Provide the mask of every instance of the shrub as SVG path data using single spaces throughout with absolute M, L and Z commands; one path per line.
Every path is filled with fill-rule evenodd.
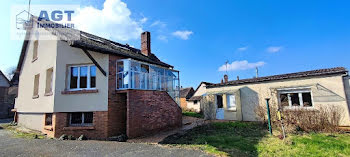
M 286 132 L 296 132 L 300 131 L 311 132 L 335 132 L 339 131 L 338 128 L 341 117 L 342 110 L 336 106 L 329 106 L 325 107 L 321 107 L 317 109 L 308 109 L 304 108 L 296 109 L 290 109 L 282 111 L 283 122 L 284 122 Z M 276 105 L 271 105 L 270 108 L 271 121 L 274 128 L 280 129 L 281 123 L 278 119 L 277 114 L 277 110 Z M 267 117 L 266 106 L 262 106 L 258 105 L 255 110 L 256 115 L 264 122 L 267 123 Z

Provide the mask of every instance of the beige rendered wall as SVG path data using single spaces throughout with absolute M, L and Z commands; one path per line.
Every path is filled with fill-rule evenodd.
M 68 66 L 70 65 L 89 64 L 93 64 L 86 54 L 80 49 L 71 47 L 67 43 L 62 41 L 58 41 L 58 50 L 56 70 L 56 78 L 55 85 L 56 83 L 55 94 L 55 101 L 54 112 L 67 112 L 90 111 L 108 111 L 108 70 L 109 58 L 107 54 L 98 53 L 89 51 L 93 58 L 97 61 L 107 74 L 105 77 L 96 67 L 96 88 L 98 91 L 98 93 L 72 94 L 62 94 L 61 92 L 66 90 L 66 87 L 68 79 L 67 72 L 68 74 Z
M 196 104 L 195 105 L 193 101 L 187 101 L 187 107 L 188 109 L 192 109 L 196 111 L 196 112 L 200 112 L 200 101 L 196 102 L 198 103 Z M 200 86 L 194 94 L 193 96 L 203 96 L 201 95 L 206 94 L 206 85 L 203 83 L 202 82 Z
M 19 78 L 18 96 L 15 104 L 15 108 L 17 108 L 17 112 L 28 113 L 32 112 L 39 113 L 49 112 L 53 112 L 54 99 L 55 93 L 50 96 L 45 96 L 46 76 L 46 70 L 52 67 L 55 73 L 56 69 L 56 64 L 57 40 L 40 40 L 41 36 L 31 37 L 37 39 L 38 39 L 38 59 L 33 62 L 33 46 L 34 40 L 29 41 L 29 42 L 22 66 L 21 72 Z M 34 82 L 34 78 L 36 74 L 40 74 L 39 83 L 39 98 L 33 99 Z M 52 89 L 55 90 L 55 85 L 54 83 Z M 53 81 L 55 81 L 55 74 L 53 77 Z M 31 30 L 35 32 L 35 29 Z M 32 36 L 35 33 L 31 33 Z M 52 38 L 56 38 L 53 35 Z
M 261 83 L 247 84 L 239 86 L 229 86 L 214 88 L 208 88 L 207 91 L 210 92 L 221 92 L 237 90 L 239 89 L 241 94 L 240 99 L 242 107 L 243 121 L 256 121 L 258 120 L 254 111 L 257 105 L 266 105 L 265 98 L 271 98 L 270 103 L 273 105 L 279 104 L 278 103 L 277 93 L 275 89 L 283 88 L 302 87 L 310 87 L 312 96 L 313 104 L 314 107 L 311 109 L 316 109 L 322 106 L 332 106 L 330 105 L 339 106 L 342 110 L 342 116 L 341 125 L 350 125 L 349 114 L 349 108 L 347 103 L 343 80 L 343 75 L 334 75 L 332 76 L 309 77 L 307 78 L 292 79 L 277 81 L 265 82 Z
M 43 131 L 42 130 L 44 126 L 44 114 L 40 113 L 18 113 L 18 120 L 19 118 L 18 124 L 27 128 L 39 131 Z
M 194 101 L 187 101 L 187 108 L 190 109 L 191 109 L 197 112 L 200 112 L 200 101 L 197 101 L 197 104 L 194 104 Z

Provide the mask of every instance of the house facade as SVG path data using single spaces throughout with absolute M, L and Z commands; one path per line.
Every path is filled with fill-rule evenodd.
M 338 107 L 341 114 L 340 126 L 350 126 L 349 111 L 349 80 L 348 71 L 343 67 L 323 69 L 301 72 L 248 79 L 229 81 L 217 84 L 207 85 L 207 95 L 213 95 L 215 100 L 216 119 L 220 119 L 246 121 L 257 121 L 259 120 L 255 111 L 258 105 L 266 106 L 266 98 L 270 98 L 270 105 L 279 105 L 285 110 L 303 109 L 308 110 L 317 110 L 322 107 Z
M 186 110 L 190 108 L 188 108 L 188 104 L 187 100 L 194 94 L 194 89 L 191 87 L 187 87 L 189 88 L 181 88 L 180 91 L 180 105 L 183 110 Z
M 36 36 L 24 41 L 16 75 L 19 77 L 18 94 L 15 105 L 18 124 L 28 128 L 41 131 L 51 137 L 58 137 L 64 134 L 76 136 L 84 135 L 91 139 L 104 139 L 121 134 L 125 134 L 130 138 L 147 135 L 162 130 L 182 126 L 181 110 L 178 104 L 179 100 L 179 72 L 174 70 L 172 66 L 160 61 L 151 51 L 150 32 L 141 33 L 141 50 L 137 49 L 84 32 L 75 30 L 62 32 L 54 29 L 46 29 L 41 31 L 51 35 L 52 40 L 41 40 L 41 36 L 35 35 L 37 27 L 32 28 L 27 30 L 27 36 Z M 75 35 L 71 32 L 79 32 L 80 40 L 69 41 L 69 36 Z
M 11 85 L 10 82 L 4 74 L 0 71 L 0 119 L 5 118 L 9 118 L 11 115 L 11 108 L 12 110 L 11 102 L 9 100 L 9 94 L 8 94 L 10 86 Z
M 197 88 L 196 89 L 193 95 L 190 99 L 187 100 L 187 108 L 195 111 L 196 112 L 200 112 L 201 110 L 200 105 L 200 101 L 202 98 L 202 96 L 206 95 L 207 91 L 206 87 L 207 85 L 211 85 L 212 83 L 205 82 L 201 82 Z

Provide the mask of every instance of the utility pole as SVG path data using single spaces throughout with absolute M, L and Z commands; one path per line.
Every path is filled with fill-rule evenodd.
M 225 62 L 226 68 L 226 76 L 228 73 L 228 65 L 229 61 L 228 60 Z
M 31 0 L 28 0 L 28 17 L 27 21 L 31 20 L 30 19 L 30 10 Z

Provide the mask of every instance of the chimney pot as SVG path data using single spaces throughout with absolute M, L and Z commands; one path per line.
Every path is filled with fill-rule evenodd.
M 224 83 L 227 83 L 228 81 L 228 75 L 225 74 L 224 77 Z
M 141 53 L 146 56 L 150 56 L 149 55 L 151 52 L 151 37 L 150 32 L 146 31 L 146 32 L 141 33 Z

